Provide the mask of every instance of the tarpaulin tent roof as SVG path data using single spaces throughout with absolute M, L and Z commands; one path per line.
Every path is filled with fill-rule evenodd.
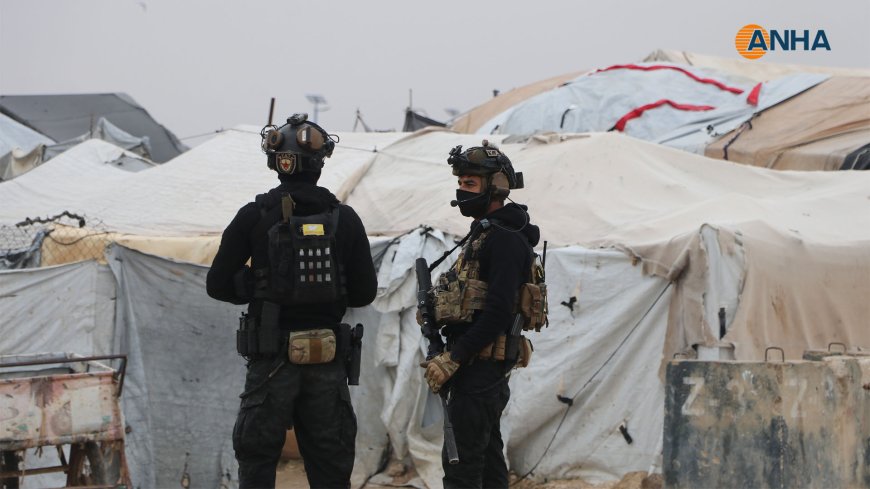
M 224 132 L 167 163 L 139 173 L 102 174 L 74 178 L 65 172 L 55 174 L 52 170 L 39 174 L 42 187 L 56 189 L 56 199 L 10 199 L 8 207 L 0 205 L 0 222 L 20 219 L 37 205 L 41 213 L 58 212 L 65 209 L 101 219 L 109 231 L 154 236 L 192 236 L 211 233 L 220 233 L 241 206 L 252 200 L 254 196 L 278 185 L 276 174 L 267 168 L 260 147 L 259 129 L 251 126 L 242 126 Z M 379 149 L 404 136 L 400 133 L 339 133 L 341 140 L 324 167 L 320 183 L 334 190 L 341 199 L 366 170 L 367 165 Z M 28 188 L 37 195 L 40 190 L 27 179 Z M 47 167 L 67 152 L 43 165 Z
M 157 162 L 166 162 L 188 149 L 174 134 L 154 120 L 149 113 L 127 94 L 119 93 L 100 94 L 23 95 L 8 95 L 0 96 L 0 111 L 22 123 L 57 141 L 63 141 L 75 138 L 89 132 L 100 117 L 104 117 L 117 127 L 134 136 L 149 138 L 152 150 L 151 159 Z
M 405 119 L 402 130 L 405 132 L 411 132 L 428 127 L 444 127 L 445 123 L 437 121 L 414 111 L 410 108 L 407 108 L 405 112 Z
M 683 65 L 664 63 L 640 63 L 607 67 L 583 75 L 555 89 L 540 94 L 514 107 L 498 130 L 500 134 L 525 135 L 548 131 L 569 133 L 616 130 L 646 140 L 655 140 L 685 127 L 690 127 L 689 132 L 697 132 L 694 126 L 702 120 L 705 128 L 723 118 L 731 120 L 738 116 L 750 117 L 757 105 L 754 95 L 758 84 L 750 80 L 729 79 L 714 71 Z M 758 88 L 766 97 L 781 100 L 797 94 L 824 79 L 824 75 L 803 75 L 790 77 L 787 82 L 775 81 Z
M 817 328 L 822 317 L 839 318 L 838 324 L 849 325 L 848 336 L 855 341 L 861 336 L 859 325 L 867 324 L 860 314 L 870 313 L 870 305 L 850 305 L 858 288 L 843 292 L 841 298 L 825 297 L 826 305 L 812 302 L 818 297 L 813 284 L 835 268 L 870 286 L 870 273 L 851 270 L 846 263 L 870 263 L 870 212 L 859 216 L 843 210 L 866 207 L 870 174 L 781 173 L 719 161 L 607 132 L 555 143 L 503 147 L 517 169 L 525 174 L 526 188 L 512 193 L 511 198 L 529 204 L 532 218 L 540 225 L 552 246 L 616 247 L 640 259 L 646 272 L 671 279 L 681 276 L 681 314 L 670 317 L 671 337 L 692 337 L 702 344 L 713 339 L 701 325 L 718 325 L 718 320 L 703 305 L 705 267 L 693 269 L 693 262 L 705 253 L 699 232 L 706 226 L 715 228 L 729 248 L 745 247 L 753 263 L 744 265 L 746 272 L 757 278 L 787 276 L 791 271 L 780 269 L 782 256 L 816 257 L 802 267 L 798 287 L 780 300 L 804 302 L 786 322 L 771 312 L 762 296 L 745 296 L 740 310 L 748 312 L 739 326 L 743 351 L 757 359 L 759 345 L 754 333 L 765 329 L 767 335 L 796 341 Z M 470 137 L 432 131 L 399 142 L 378 155 L 368 172 L 347 199 L 362 217 L 369 233 L 398 234 L 423 224 L 460 236 L 466 233 L 468 223 L 448 206 L 454 182 L 444 176 L 443 150 Z M 770 243 L 779 243 L 775 252 Z
M 120 169 L 115 163 L 123 158 L 138 159 L 137 156 L 102 140 L 91 139 L 77 145 L 20 177 L 0 183 L 0 224 L 13 224 L 21 221 L 25 218 L 58 214 L 66 210 L 76 212 L 80 202 L 89 195 L 110 188 L 122 189 L 125 181 L 134 174 Z
M 553 89 L 579 76 L 584 72 L 572 72 L 538 81 L 501 93 L 480 105 L 457 117 L 449 126 L 452 130 L 462 133 L 475 133 L 490 134 L 512 108 L 521 102 L 540 93 Z
M 13 150 L 22 152 L 17 156 L 21 159 L 39 145 L 45 145 L 54 144 L 53 140 L 40 133 L 33 130 L 0 113 L 0 180 L 8 180 L 28 171 L 39 163 L 17 164 L 12 154 Z
M 0 113 L 0 157 L 2 157 L 16 148 L 28 151 L 39 144 L 53 144 L 55 141 L 48 137 L 28 127 L 17 122 L 4 114 Z
M 858 76 L 865 77 L 870 76 L 870 69 L 847 68 L 771 63 L 764 60 L 751 60 L 713 56 L 686 51 L 659 49 L 652 52 L 643 59 L 644 62 L 665 62 L 685 64 L 702 68 L 707 68 L 751 79 L 757 82 L 767 81 L 794 73 L 815 73 L 842 76 Z
M 867 169 L 870 164 L 869 146 L 870 142 L 870 78 L 846 77 L 831 77 L 800 95 L 760 112 L 746 125 L 733 130 L 706 147 L 705 155 L 773 169 L 806 170 Z M 859 155 L 864 147 L 864 156 Z

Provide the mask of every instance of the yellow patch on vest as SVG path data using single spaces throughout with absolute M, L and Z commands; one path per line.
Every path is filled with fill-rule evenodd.
M 308 236 L 323 236 L 325 233 L 323 224 L 303 224 L 302 229 L 303 235 Z

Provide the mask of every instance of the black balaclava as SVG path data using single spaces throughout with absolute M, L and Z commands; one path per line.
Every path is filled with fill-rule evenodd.
M 476 193 L 458 189 L 456 191 L 456 201 L 462 215 L 468 217 L 479 218 L 484 216 L 491 202 L 491 194 L 488 189 L 481 193 Z

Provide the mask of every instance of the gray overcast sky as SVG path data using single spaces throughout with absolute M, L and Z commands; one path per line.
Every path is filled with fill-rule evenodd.
M 714 2 L 701 0 L 629 1 L 542 0 L 528 1 L 453 0 L 243 1 L 185 0 L 0 0 L 0 94 L 127 92 L 180 138 L 238 125 L 266 123 L 270 96 L 277 97 L 276 120 L 294 111 L 312 111 L 305 93 L 322 93 L 332 107 L 319 120 L 330 131 L 351 130 L 357 107 L 370 127 L 400 130 L 410 88 L 415 106 L 437 120 L 447 119 L 446 107 L 465 111 L 488 99 L 494 89 L 505 90 L 562 73 L 639 60 L 655 48 L 679 49 L 735 58 L 734 37 L 741 26 L 754 22 L 768 29 L 825 29 L 832 51 L 769 52 L 763 59 L 771 62 L 870 68 L 870 0 L 737 0 Z

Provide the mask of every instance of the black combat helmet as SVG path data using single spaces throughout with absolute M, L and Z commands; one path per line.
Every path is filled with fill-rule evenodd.
M 328 134 L 325 130 L 316 123 L 308 121 L 305 113 L 297 113 L 288 118 L 286 123 L 282 126 L 268 125 L 261 130 L 262 150 L 267 156 L 267 166 L 281 175 L 291 175 L 303 172 L 319 172 L 324 164 L 324 159 L 332 155 L 338 136 Z
M 488 140 L 483 140 L 481 146 L 471 147 L 462 152 L 462 145 L 455 146 L 450 152 L 447 161 L 452 167 L 452 173 L 457 176 L 464 175 L 477 175 L 485 178 L 487 187 L 492 187 L 492 192 L 498 197 L 505 198 L 511 189 L 521 189 L 524 185 L 522 172 L 515 172 L 509 158 L 494 145 L 490 144 Z

